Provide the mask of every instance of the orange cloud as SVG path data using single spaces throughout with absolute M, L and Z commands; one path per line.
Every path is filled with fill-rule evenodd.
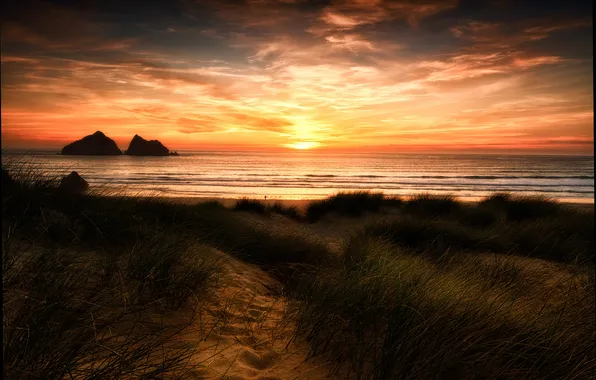
M 26 141 L 57 146 L 100 129 L 124 145 L 135 132 L 158 138 L 173 149 L 215 146 L 338 149 L 395 149 L 427 150 L 472 149 L 533 149 L 572 153 L 578 149 L 586 152 L 593 137 L 593 96 L 585 59 L 564 57 L 564 53 L 525 48 L 525 42 L 544 39 L 561 30 L 578 27 L 582 23 L 516 25 L 514 34 L 503 22 L 469 21 L 447 25 L 440 33 L 426 29 L 424 19 L 456 8 L 458 1 L 336 1 L 323 8 L 300 12 L 300 1 L 252 1 L 245 5 L 207 4 L 226 28 L 168 25 L 150 26 L 173 43 L 188 37 L 187 48 L 170 55 L 169 45 L 130 36 L 119 38 L 102 38 L 99 25 L 75 24 L 80 35 L 69 39 L 62 29 L 43 34 L 50 26 L 10 25 L 9 39 L 57 49 L 55 53 L 12 51 L 2 56 L 2 135 L 9 144 Z M 415 41 L 425 32 L 437 47 Z M 387 28 L 398 19 L 401 34 Z M 72 14 L 58 18 L 67 22 Z

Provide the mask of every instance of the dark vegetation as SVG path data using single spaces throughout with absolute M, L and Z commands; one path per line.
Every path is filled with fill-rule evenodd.
M 306 219 L 312 223 L 327 214 L 355 217 L 370 213 L 387 213 L 387 220 L 370 223 L 349 240 L 337 259 L 333 255 L 320 266 L 301 267 L 286 284 L 286 292 L 295 300 L 292 318 L 297 322 L 296 335 L 308 339 L 313 356 L 322 355 L 336 364 L 334 370 L 341 376 L 353 371 L 362 379 L 426 379 L 443 378 L 476 379 L 526 378 L 530 379 L 557 378 L 589 379 L 596 369 L 594 299 L 594 224 L 593 213 L 578 211 L 541 197 L 513 197 L 507 194 L 495 194 L 476 204 L 459 203 L 453 197 L 424 194 L 405 200 L 392 198 L 390 203 L 382 194 L 360 192 L 340 194 L 311 204 L 306 210 Z M 548 260 L 535 262 L 528 259 L 536 258 Z
M 275 235 L 243 221 L 217 202 L 191 206 L 146 199 L 70 193 L 59 188 L 59 179 L 46 179 L 28 171 L 4 177 L 2 191 L 4 331 L 3 348 L 4 367 L 9 378 L 102 378 L 184 376 L 193 368 L 188 361 L 196 348 L 180 344 L 179 336 L 196 321 L 218 278 L 221 257 L 213 247 L 260 264 L 315 262 L 328 252 L 320 242 L 309 242 L 297 234 Z M 161 316 L 162 322 L 156 324 L 155 315 Z
M 483 260 L 479 257 L 453 257 L 449 260 L 432 261 L 411 251 L 365 235 L 351 239 L 343 251 L 340 264 L 317 269 L 303 276 L 293 294 L 298 300 L 294 311 L 297 322 L 296 333 L 310 341 L 312 355 L 322 355 L 336 363 L 336 373 L 354 372 L 364 379 L 431 379 L 442 378 L 465 379 L 490 379 L 523 378 L 529 379 L 562 378 L 590 379 L 596 369 L 594 355 L 594 308 L 593 275 L 566 275 L 559 285 L 564 289 L 557 292 L 543 284 L 559 273 L 555 271 L 544 273 L 508 259 Z
M 283 215 L 291 219 L 298 221 L 303 220 L 303 217 L 296 206 L 286 206 L 279 202 L 277 202 L 272 205 L 267 205 L 257 200 L 244 198 L 237 201 L 233 207 L 233 211 L 241 211 L 252 212 L 263 215 L 270 215 L 274 213 L 276 214 Z
M 368 213 L 391 212 L 389 221 L 366 226 L 366 232 L 370 235 L 385 238 L 395 244 L 419 252 L 441 255 L 447 250 L 471 252 L 488 252 L 536 257 L 566 263 L 592 262 L 594 258 L 594 213 L 570 209 L 550 199 L 539 197 L 513 197 L 507 194 L 497 194 L 488 197 L 477 204 L 467 204 L 457 201 L 454 197 L 423 194 L 405 200 L 395 197 L 387 197 L 381 193 L 357 192 L 353 193 L 341 193 L 319 201 L 312 202 L 306 209 L 306 218 L 313 223 L 324 215 L 334 213 L 338 215 L 357 217 Z
M 248 199 L 241 199 L 236 202 L 233 208 L 234 211 L 243 211 L 254 212 L 260 214 L 266 214 L 268 210 L 267 206 L 259 201 Z
M 185 376 L 191 368 L 187 363 L 195 348 L 180 344 L 176 338 L 195 322 L 217 282 L 222 259 L 217 249 L 264 267 L 284 283 L 286 295 L 295 301 L 288 318 L 296 322 L 296 337 L 305 337 L 311 345 L 311 355 L 323 355 L 336 364 L 335 370 L 357 373 L 361 379 L 510 378 L 551 378 L 588 379 L 595 372 L 593 213 L 582 213 L 543 198 L 517 198 L 500 193 L 477 204 L 458 203 L 454 198 L 423 195 L 407 200 L 367 192 L 343 193 L 309 205 L 303 216 L 297 208 L 240 199 L 231 210 L 216 202 L 191 205 L 144 198 L 67 193 L 58 187 L 59 179 L 48 179 L 22 169 L 2 174 L 4 335 L 3 352 L 5 371 L 10 378 L 101 378 Z M 271 223 L 278 221 L 268 216 L 278 213 L 301 223 L 335 215 L 354 217 L 370 213 L 386 213 L 385 221 L 369 223 L 347 241 L 341 252 L 332 252 L 325 241 L 293 230 L 267 229 L 254 224 L 241 212 L 255 212 Z M 161 315 L 161 323 L 155 323 L 155 315 Z
M 409 213 L 423 217 L 434 217 L 448 215 L 460 209 L 461 207 L 460 203 L 456 201 L 454 197 L 448 195 L 444 196 L 427 194 L 421 194 L 410 198 L 403 208 Z
M 277 202 L 267 208 L 271 211 L 270 212 L 279 214 L 287 217 L 294 220 L 299 221 L 303 220 L 303 217 L 296 206 L 286 206 L 281 203 Z
M 21 173 L 12 181 L 2 181 L 3 239 L 2 254 L 3 284 L 3 361 L 6 378 L 50 379 L 75 378 L 102 378 L 182 376 L 193 368 L 187 364 L 194 348 L 177 342 L 175 338 L 194 322 L 213 285 L 217 281 L 220 258 L 209 247 L 182 233 L 173 234 L 149 221 L 122 218 L 127 211 L 117 205 L 120 200 L 73 194 L 58 188 L 58 179 L 44 179 L 31 173 Z
M 379 212 L 384 207 L 396 207 L 402 205 L 402 200 L 397 197 L 387 197 L 382 193 L 378 193 L 366 191 L 359 191 L 357 192 L 341 192 L 328 198 L 311 202 L 306 209 L 306 217 L 308 221 L 315 222 L 322 218 L 325 214 L 334 213 L 343 216 L 358 217 L 368 212 L 370 213 Z

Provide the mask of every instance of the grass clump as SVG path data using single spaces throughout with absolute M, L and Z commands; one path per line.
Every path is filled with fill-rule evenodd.
M 264 215 L 269 215 L 272 213 L 276 213 L 297 221 L 301 221 L 305 219 L 312 223 L 318 221 L 325 215 L 332 213 L 343 216 L 356 217 L 362 216 L 365 212 L 379 212 L 383 208 L 400 208 L 403 204 L 402 199 L 396 196 L 392 196 L 388 197 L 381 193 L 366 191 L 359 191 L 355 192 L 341 192 L 325 199 L 313 201 L 308 205 L 303 216 L 296 206 L 286 206 L 279 202 L 269 206 L 257 200 L 243 199 L 237 202 L 233 209 L 236 211 L 244 211 L 253 212 Z
M 420 253 L 427 253 L 437 257 L 443 254 L 448 250 L 453 251 L 478 251 L 507 252 L 511 247 L 511 243 L 506 240 L 482 230 L 473 230 L 460 224 L 445 220 L 433 220 L 410 217 L 401 217 L 393 220 L 370 225 L 365 230 L 365 234 L 382 238 L 398 246 Z
M 520 221 L 548 217 L 557 217 L 560 212 L 560 205 L 554 200 L 543 197 L 518 197 L 506 203 L 506 214 L 509 221 Z
M 502 227 L 502 234 L 509 237 L 515 246 L 515 251 L 523 255 L 566 263 L 583 264 L 593 262 L 595 249 L 594 240 L 594 214 L 570 212 L 563 213 L 558 216 L 507 224 Z
M 294 310 L 297 323 L 296 333 L 309 341 L 312 355 L 322 355 L 337 364 L 334 373 L 355 372 L 360 379 L 511 378 L 588 378 L 595 368 L 594 351 L 594 296 L 591 288 L 573 289 L 581 295 L 572 308 L 567 305 L 563 291 L 562 296 L 544 296 L 544 289 L 530 287 L 525 294 L 534 294 L 533 300 L 510 291 L 509 285 L 521 280 L 511 265 L 499 265 L 492 269 L 487 266 L 478 271 L 475 264 L 463 260 L 454 265 L 445 267 L 403 249 L 396 248 L 381 240 L 361 235 L 347 245 L 341 264 L 326 267 L 305 276 L 295 292 L 300 302 Z
M 285 206 L 280 202 L 276 202 L 271 205 L 267 205 L 257 200 L 248 199 L 244 198 L 236 202 L 233 208 L 234 211 L 240 211 L 251 212 L 263 215 L 270 215 L 274 213 L 276 214 L 283 215 L 291 219 L 298 221 L 302 221 L 302 216 L 296 206 Z
M 268 208 L 262 203 L 258 201 L 245 198 L 237 201 L 232 209 L 235 211 L 241 211 L 254 212 L 260 214 L 265 214 Z
M 268 208 L 270 212 L 280 214 L 297 221 L 302 221 L 303 217 L 296 206 L 286 206 L 279 202 L 276 202 Z
M 250 227 L 243 230 L 246 234 L 238 236 L 236 241 L 227 244 L 223 242 L 221 246 L 231 253 L 241 258 L 246 261 L 268 267 L 289 264 L 301 264 L 314 265 L 329 259 L 330 253 L 325 243 L 296 232 L 274 232 L 267 229 L 256 227 Z
M 406 212 L 420 216 L 427 217 L 431 217 L 447 215 L 460 208 L 460 203 L 451 195 L 436 195 L 425 193 L 414 196 L 405 203 L 404 208 Z
M 385 238 L 392 243 L 419 253 L 428 253 L 435 257 L 443 255 L 447 249 L 451 252 L 489 252 L 533 257 L 565 263 L 587 263 L 594 259 L 594 219 L 592 213 L 566 208 L 553 201 L 540 198 L 517 198 L 502 194 L 498 194 L 477 204 L 459 204 L 455 206 L 427 207 L 430 203 L 418 201 L 418 208 L 412 209 L 405 205 L 402 212 L 388 220 L 365 227 L 366 232 L 371 235 Z M 535 212 L 528 211 L 528 208 L 539 210 Z M 448 199 L 447 205 L 453 201 Z
M 500 213 L 480 207 L 476 206 L 463 206 L 457 211 L 456 215 L 457 220 L 462 224 L 478 228 L 486 228 L 491 226 L 497 223 L 500 218 Z
M 379 212 L 383 205 L 384 197 L 383 193 L 377 193 L 366 191 L 360 191 L 356 192 L 341 192 L 326 199 L 315 201 L 309 204 L 306 210 L 306 217 L 308 221 L 313 222 L 319 220 L 322 216 L 333 212 L 345 216 L 356 217 L 361 216 L 366 212 Z
M 196 318 L 202 303 L 206 302 L 219 275 L 219 257 L 189 234 L 180 218 L 188 220 L 200 213 L 211 213 L 214 207 L 171 208 L 167 205 L 144 200 L 91 195 L 68 195 L 57 190 L 57 182 L 36 182 L 25 176 L 14 176 L 13 192 L 2 194 L 3 344 L 4 371 L 9 378 L 37 378 L 52 379 L 75 378 L 87 379 L 106 378 L 182 376 L 194 367 L 187 362 L 194 353 L 194 346 L 182 344 L 178 338 Z M 179 221 L 182 228 L 174 230 Z
M 11 378 L 25 377 L 50 379 L 77 378 L 88 379 L 103 378 L 181 376 L 193 367 L 188 362 L 194 347 L 175 343 L 175 339 L 194 321 L 199 303 L 205 300 L 218 271 L 217 259 L 203 255 L 197 250 L 188 253 L 177 241 L 168 240 L 163 236 L 134 248 L 115 252 L 81 250 L 76 247 L 62 248 L 36 248 L 18 241 L 18 228 L 3 239 L 3 358 L 6 374 Z M 155 315 L 171 315 L 175 310 L 180 318 L 155 323 Z M 194 254 L 203 258 L 193 261 Z M 163 347 L 168 347 L 166 355 Z
M 549 217 L 556 217 L 561 213 L 562 209 L 560 205 L 554 200 L 546 197 L 536 196 L 530 196 L 514 197 L 506 193 L 497 193 L 482 200 L 479 204 L 479 208 L 496 212 L 504 212 L 508 221 L 516 222 Z

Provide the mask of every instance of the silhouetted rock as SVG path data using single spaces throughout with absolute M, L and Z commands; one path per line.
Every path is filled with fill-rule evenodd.
M 135 135 L 131 141 L 129 147 L 126 151 L 125 154 L 133 156 L 166 156 L 170 155 L 170 150 L 157 140 L 144 140 L 140 135 Z
M 68 176 L 63 177 L 59 186 L 61 190 L 72 193 L 80 193 L 86 191 L 89 187 L 87 181 L 82 178 L 76 171 L 72 171 Z
M 114 141 L 98 130 L 95 134 L 89 135 L 66 146 L 62 150 L 62 155 L 121 155 L 122 153 Z
M 5 169 L 2 169 L 2 184 L 1 184 L 3 193 L 4 192 L 10 192 L 14 188 L 15 182 L 10 175 Z

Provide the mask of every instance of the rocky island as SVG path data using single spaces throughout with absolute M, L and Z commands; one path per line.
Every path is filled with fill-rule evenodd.
M 67 145 L 62 149 L 61 154 L 66 155 L 122 155 L 123 153 L 118 147 L 115 141 L 106 136 L 103 132 L 98 131 L 93 134 L 86 136 L 81 139 Z M 158 140 L 147 140 L 136 134 L 131 141 L 128 149 L 123 154 L 134 156 L 178 156 L 178 152 L 172 152 Z
M 128 148 L 125 152 L 126 155 L 137 156 L 160 156 L 179 155 L 175 152 L 172 152 L 159 141 L 157 140 L 146 140 L 139 135 L 135 135 L 131 141 Z
M 120 150 L 115 142 L 100 131 L 98 131 L 93 134 L 83 137 L 83 138 L 65 146 L 62 150 L 61 155 L 122 155 L 122 151 Z
M 73 171 L 67 176 L 63 177 L 58 187 L 60 190 L 71 193 L 80 193 L 84 192 L 88 190 L 89 186 L 88 182 L 79 175 L 77 171 Z

